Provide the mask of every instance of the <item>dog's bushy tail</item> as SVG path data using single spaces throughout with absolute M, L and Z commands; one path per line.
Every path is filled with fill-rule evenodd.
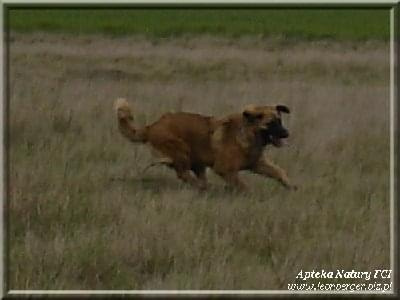
M 126 99 L 124 98 L 119 98 L 114 102 L 114 106 L 117 116 L 118 122 L 118 126 L 120 133 L 132 142 L 146 142 L 146 132 L 147 132 L 146 128 L 136 129 L 133 122 L 133 114 L 131 109 Z

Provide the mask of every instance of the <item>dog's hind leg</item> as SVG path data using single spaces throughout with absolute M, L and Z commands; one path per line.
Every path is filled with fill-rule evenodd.
M 206 169 L 206 167 L 202 166 L 201 166 L 195 165 L 197 166 L 192 166 L 192 170 L 195 174 L 196 175 L 200 185 L 201 190 L 202 189 L 206 189 L 207 187 Z
M 199 180 L 198 180 L 191 174 L 190 170 L 175 169 L 177 174 L 177 177 L 186 183 L 188 183 L 193 186 L 201 189 L 202 187 L 202 186 Z
M 178 158 L 176 158 L 171 165 L 171 167 L 175 169 L 178 178 L 185 182 L 190 184 L 195 187 L 201 189 L 201 190 L 205 188 L 203 181 L 193 175 L 191 172 L 190 166 L 189 159 L 185 159 L 185 157 L 179 154 Z
M 142 173 L 146 172 L 148 169 L 158 165 L 165 165 L 170 167 L 172 163 L 172 160 L 170 158 L 166 157 L 165 157 L 157 160 L 148 165 L 143 169 Z
M 277 180 L 283 185 L 287 188 L 292 189 L 297 189 L 297 187 L 296 186 L 291 184 L 289 179 L 285 171 L 281 168 L 275 164 L 265 158 L 261 158 L 258 162 L 252 169 L 253 172 L 257 174 L 263 175 Z
M 202 184 L 191 172 L 191 163 L 189 154 L 190 150 L 187 144 L 183 141 L 179 139 L 167 139 L 163 138 L 165 139 L 158 140 L 156 144 L 153 144 L 153 146 L 157 151 L 163 159 L 164 161 L 168 161 L 167 165 L 175 170 L 178 178 L 185 182 L 190 184 L 198 188 L 202 188 Z

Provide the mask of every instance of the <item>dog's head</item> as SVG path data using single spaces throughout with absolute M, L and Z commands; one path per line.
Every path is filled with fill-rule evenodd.
M 282 125 L 281 113 L 291 113 L 288 107 L 283 105 L 269 106 L 259 106 L 249 105 L 244 109 L 243 114 L 244 122 L 252 128 L 254 129 L 256 134 L 261 137 L 262 145 L 272 144 L 277 147 L 283 146 L 282 139 L 288 138 L 289 134 L 288 130 Z

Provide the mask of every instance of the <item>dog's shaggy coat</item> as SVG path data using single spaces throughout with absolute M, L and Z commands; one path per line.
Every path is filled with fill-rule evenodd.
M 221 119 L 197 114 L 182 112 L 164 114 L 159 120 L 150 125 L 137 129 L 133 123 L 133 113 L 126 100 L 119 97 L 115 103 L 119 129 L 122 134 L 131 141 L 145 143 L 149 145 L 158 159 L 154 164 L 164 164 L 175 170 L 179 178 L 201 189 L 206 188 L 206 168 L 210 167 L 227 182 L 240 189 L 246 188 L 245 184 L 238 178 L 238 171 L 243 170 L 249 170 L 259 174 L 277 179 L 285 186 L 289 188 L 293 187 L 288 178 L 285 171 L 268 160 L 263 155 L 264 147 L 269 144 L 279 147 L 283 144 L 281 139 L 288 138 L 289 132 L 282 126 L 281 113 L 289 113 L 289 109 L 284 105 L 270 106 L 247 106 L 242 113 L 233 114 Z

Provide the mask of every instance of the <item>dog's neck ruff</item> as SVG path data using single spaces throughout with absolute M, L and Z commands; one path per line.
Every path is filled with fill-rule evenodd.
M 245 126 L 241 125 L 239 131 L 238 136 L 237 134 L 236 139 L 239 144 L 242 148 L 247 149 L 252 146 L 252 142 L 254 141 L 255 137 L 253 133 L 245 128 Z

